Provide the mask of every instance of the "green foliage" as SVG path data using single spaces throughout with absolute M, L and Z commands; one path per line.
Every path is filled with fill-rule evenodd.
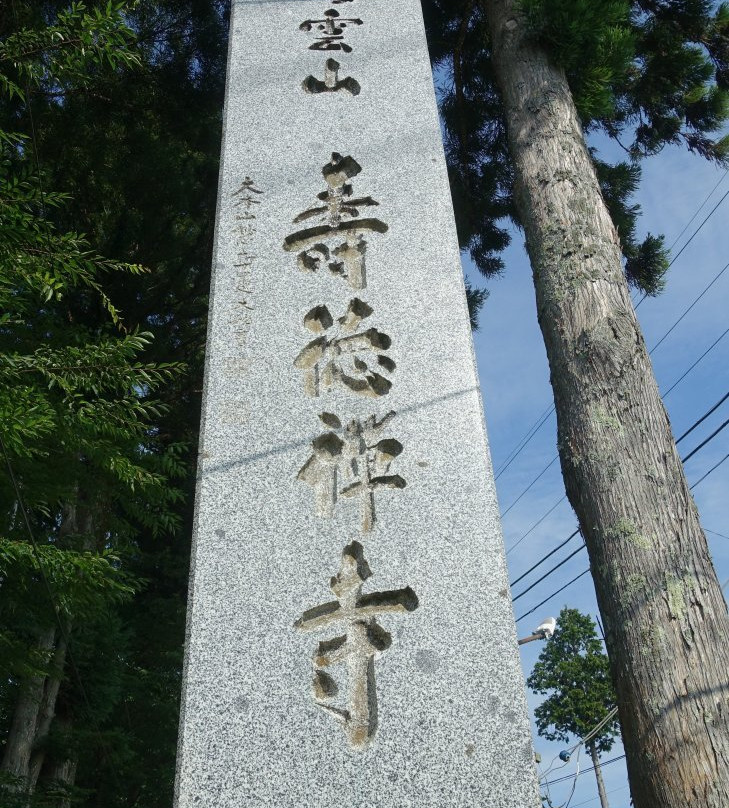
M 565 607 L 561 611 L 554 635 L 547 641 L 526 683 L 533 691 L 547 697 L 534 711 L 539 734 L 551 741 L 569 742 L 571 737 L 582 738 L 593 730 L 615 707 L 616 699 L 610 675 L 608 659 L 595 632 L 595 625 L 589 616 Z M 615 717 L 593 738 L 598 752 L 608 752 L 612 748 L 615 738 L 619 733 L 618 721 Z
M 92 84 L 99 69 L 107 66 L 114 68 L 120 65 L 131 66 L 140 64 L 139 58 L 134 49 L 134 34 L 125 23 L 125 15 L 129 10 L 129 3 L 110 0 L 102 7 L 89 9 L 84 2 L 72 2 L 68 8 L 59 11 L 53 24 L 41 26 L 37 28 L 25 27 L 11 33 L 0 42 L 0 92 L 25 99 L 25 88 L 50 85 L 59 95 L 70 88 L 87 87 Z
M 635 34 L 630 25 L 631 8 L 628 0 L 522 0 L 522 6 L 535 37 L 547 46 L 554 58 L 565 70 L 569 77 L 574 100 L 583 120 L 590 121 L 599 118 L 613 118 L 616 112 L 616 99 L 612 90 L 616 84 L 625 80 L 635 55 Z
M 488 290 L 474 287 L 467 281 L 465 286 L 466 296 L 468 306 L 470 323 L 473 330 L 478 330 L 478 319 L 480 311 L 489 295 Z
M 203 340 L 209 237 L 212 233 L 218 136 L 208 117 L 186 114 L 196 104 L 219 115 L 221 91 L 213 92 L 210 74 L 223 69 L 222 56 L 184 51 L 185 70 L 160 83 L 159 74 L 172 60 L 179 68 L 178 49 L 160 47 L 165 35 L 193 39 L 201 14 L 216 19 L 216 47 L 225 48 L 219 9 L 194 10 L 173 2 L 170 14 L 152 3 L 16 2 L 0 15 L 0 435 L 18 481 L 38 545 L 31 547 L 14 488 L 6 473 L 0 476 L 0 756 L 22 682 L 30 677 L 62 679 L 51 735 L 36 744 L 49 763 L 73 757 L 85 779 L 69 790 L 75 804 L 135 805 L 135 794 L 120 791 L 120 764 L 135 772 L 134 788 L 145 792 L 144 808 L 170 804 L 173 773 L 187 566 L 185 539 L 176 537 L 183 521 L 191 521 L 191 447 Z M 67 627 L 85 695 L 72 676 L 53 665 L 53 652 L 38 641 L 55 627 L 56 611 Z M 145 689 L 135 656 L 147 653 L 148 682 L 157 677 L 157 652 L 134 632 L 147 621 L 164 637 L 164 687 Z M 32 804 L 57 807 L 68 784 L 50 782 L 52 768 L 44 767 Z M 141 719 L 156 712 L 161 720 L 155 727 L 121 729 L 129 714 L 128 693 L 135 692 Z M 186 118 L 206 136 L 204 149 L 192 144 L 189 132 L 165 133 Z M 128 94 L 140 107 L 131 113 L 110 100 L 110 94 Z M 159 175 L 152 191 L 140 193 L 140 177 L 146 182 L 157 171 L 168 172 L 174 183 Z M 12 784 L 0 784 L 3 806 L 16 799 Z M 155 118 L 160 98 L 167 99 L 166 124 Z M 159 739 L 155 766 L 145 770 L 144 760 Z M 40 561 L 54 595 L 53 608 L 38 568 Z M 195 363 L 195 375 L 190 377 L 181 356 Z M 202 180 L 194 174 L 199 163 L 208 169 Z M 198 98 L 180 97 L 195 84 Z M 184 478 L 185 492 L 171 482 Z
M 445 123 L 445 148 L 459 240 L 461 249 L 469 251 L 480 271 L 487 277 L 498 275 L 505 267 L 499 255 L 508 245 L 510 240 L 507 230 L 501 223 L 503 219 L 516 216 L 512 198 L 513 172 L 508 156 L 508 149 L 498 94 L 495 90 L 488 51 L 482 46 L 487 37 L 485 22 L 480 14 L 473 13 L 463 18 L 456 13 L 458 6 L 474 8 L 474 4 L 461 1 L 452 3 L 426 2 L 423 7 L 428 25 L 430 51 L 440 86 L 441 114 Z
M 624 148 L 630 162 L 609 166 L 592 153 L 599 181 L 620 236 L 626 276 L 630 285 L 651 296 L 660 292 L 668 262 L 662 236 L 637 237 L 638 207 L 630 202 L 640 176 L 639 161 L 671 144 L 683 145 L 706 158 L 726 165 L 729 156 L 729 137 L 716 137 L 729 116 L 729 3 L 714 8 L 711 0 L 520 0 L 534 42 L 547 49 L 554 60 L 564 68 L 584 129 L 605 132 Z M 504 270 L 501 254 L 509 243 L 505 219 L 519 224 L 513 201 L 513 170 L 507 144 L 501 104 L 490 61 L 490 43 L 482 3 L 471 0 L 423 0 L 430 52 L 438 81 L 449 172 L 461 248 L 469 253 L 477 267 L 487 278 Z
M 708 137 L 721 129 L 729 114 L 726 66 L 729 49 L 729 11 L 724 3 L 714 13 L 712 0 L 691 0 L 687 2 L 608 0 L 521 0 L 535 37 L 566 71 L 577 108 L 586 127 L 600 127 L 616 138 L 625 133 L 633 138 L 628 150 L 634 159 L 656 153 L 666 145 L 682 143 L 705 157 L 721 163 L 726 161 L 726 144 Z
M 635 163 L 622 162 L 612 165 L 600 160 L 592 149 L 591 153 L 597 176 L 606 205 L 618 232 L 625 261 L 625 272 L 628 282 L 636 288 L 648 295 L 655 295 L 661 292 L 665 282 L 664 278 L 669 266 L 668 252 L 664 245 L 664 237 L 648 234 L 642 242 L 638 242 L 636 236 L 637 219 L 640 212 L 640 206 L 628 202 L 637 188 L 640 178 L 640 166 Z
M 0 576 L 5 582 L 4 588 L 15 588 L 10 599 L 13 603 L 26 602 L 32 612 L 39 608 L 48 612 L 47 598 L 41 588 L 39 569 L 41 566 L 55 596 L 55 603 L 62 617 L 87 618 L 97 613 L 102 605 L 126 600 L 134 593 L 136 586 L 128 574 L 120 568 L 120 559 L 107 550 L 99 554 L 58 549 L 55 545 L 41 545 L 35 553 L 28 543 L 8 540 L 0 538 Z
M 11 305 L 0 304 L 0 400 L 13 430 L 13 461 L 40 545 L 101 560 L 109 552 L 109 564 L 136 593 L 121 600 L 99 590 L 97 603 L 71 624 L 71 644 L 91 710 L 71 675 L 63 678 L 52 735 L 40 744 L 51 763 L 70 755 L 79 763 L 72 804 L 158 808 L 172 802 L 197 433 L 227 45 L 227 3 L 222 0 L 138 0 L 122 10 L 117 41 L 110 26 L 103 38 L 113 46 L 75 70 L 70 50 L 61 68 L 26 70 L 6 61 L 0 69 L 20 92 L 0 96 L 0 129 L 9 177 L 16 183 L 0 216 L 0 250 L 5 250 L 7 273 L 1 273 L 0 292 Z M 29 620 L 15 626 L 0 612 L 0 653 L 14 649 L 13 675 L 0 683 L 0 754 L 22 676 L 51 673 L 48 653 L 31 653 L 40 622 L 46 627 L 53 614 L 39 587 L 36 615 L 2 583 L 5 602 Z M 0 13 L 0 41 L 21 43 L 20 28 L 47 43 L 46 27 L 59 27 L 58 12 L 68 12 L 66 0 L 15 0 L 16 14 Z M 9 541 L 21 543 L 25 537 L 11 488 L 0 474 L 0 525 Z M 60 784 L 49 781 L 51 770 L 45 766 L 32 804 L 58 807 Z M 64 531 L 61 503 L 69 499 L 79 504 L 77 532 Z M 107 13 L 106 0 L 88 0 L 83 14 Z M 30 585 L 40 587 L 36 569 L 29 566 Z M 81 525 L 83 513 L 94 517 L 88 531 Z M 66 580 L 59 574 L 53 585 L 63 590 Z M 20 255 L 25 264 L 11 277 Z M 38 252 L 22 256 L 22 245 Z
M 119 314 L 104 293 L 98 278 L 101 273 L 113 271 L 137 274 L 145 270 L 138 265 L 108 261 L 89 249 L 86 239 L 74 232 L 59 233 L 49 215 L 57 212 L 68 198 L 65 194 L 44 191 L 40 177 L 28 158 L 29 140 L 25 135 L 9 134 L 0 145 L 0 312 L 0 325 L 21 325 L 25 315 L 37 311 L 39 303 L 60 302 L 70 291 L 84 288 L 95 292 L 114 323 L 119 326 Z M 19 159 L 18 147 L 25 159 Z

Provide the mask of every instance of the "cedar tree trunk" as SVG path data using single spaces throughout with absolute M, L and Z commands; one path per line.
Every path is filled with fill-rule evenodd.
M 73 721 L 71 717 L 61 705 L 54 721 L 55 731 L 61 741 L 57 748 L 49 753 L 45 758 L 40 779 L 42 783 L 42 792 L 46 801 L 53 800 L 54 808 L 70 808 L 78 803 L 73 797 L 73 791 L 75 784 L 78 762 L 78 754 L 71 740 L 73 728 Z
M 57 700 L 65 666 L 67 648 L 65 638 L 61 636 L 57 642 L 52 664 L 53 674 L 46 679 L 36 727 L 34 750 L 31 755 L 28 777 L 28 790 L 32 793 L 35 789 L 43 764 L 46 754 L 46 744 L 55 714 Z M 66 629 L 68 633 L 68 624 Z
M 560 459 L 567 492 L 587 545 L 617 694 L 634 808 L 727 808 L 729 804 L 729 617 L 687 484 L 624 277 L 618 236 L 605 207 L 564 73 L 528 37 L 516 0 L 480 0 L 488 18 L 494 70 L 501 90 L 516 181 L 516 201 L 532 265 L 539 321 L 546 347 L 557 414 Z
M 20 779 L 17 789 L 22 792 L 27 790 L 29 785 L 29 770 L 44 693 L 47 677 L 39 675 L 27 677 L 20 685 L 0 770 Z M 43 655 L 51 655 L 54 645 L 56 631 L 54 627 L 45 631 L 38 639 L 37 648 Z
M 45 745 L 55 714 L 56 703 L 65 668 L 67 649 L 65 637 L 57 635 L 55 624 L 39 637 L 38 648 L 51 662 L 50 675 L 29 677 L 21 683 L 0 769 L 21 780 L 16 790 L 33 793 L 45 758 Z M 79 521 L 83 522 L 83 530 L 87 536 L 92 536 L 93 522 L 90 512 L 84 510 L 82 518 L 79 517 L 79 508 L 74 504 L 65 505 L 59 535 L 61 540 L 79 532 Z M 92 544 L 89 538 L 83 544 L 83 550 L 91 550 Z M 66 622 L 66 635 L 70 629 L 70 623 Z

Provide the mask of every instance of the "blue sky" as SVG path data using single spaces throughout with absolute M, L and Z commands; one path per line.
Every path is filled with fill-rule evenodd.
M 507 270 L 501 278 L 484 282 L 464 258 L 466 274 L 491 291 L 482 313 L 480 329 L 474 336 L 494 467 L 497 471 L 528 430 L 553 403 L 544 345 L 537 323 L 532 280 L 521 233 L 514 231 L 512 245 L 505 255 Z M 675 256 L 729 188 L 729 173 L 679 148 L 670 148 L 643 164 L 643 179 L 635 200 L 643 207 L 639 232 L 663 233 Z M 700 292 L 729 261 L 729 196 L 717 209 L 670 268 L 666 290 L 658 297 L 644 300 L 637 311 L 649 349 L 662 337 Z M 651 356 L 659 386 L 664 394 L 729 325 L 729 273 L 728 269 Z M 676 438 L 729 391 L 729 334 L 664 398 Z M 556 455 L 556 427 L 554 413 L 496 482 L 502 514 Z M 554 463 L 528 492 L 502 518 L 507 551 L 565 494 L 558 461 Z M 566 498 L 507 556 L 512 581 L 573 532 L 577 522 Z M 729 537 L 729 460 L 693 489 L 704 527 Z M 598 608 L 589 574 L 518 623 L 519 636 L 526 636 L 547 616 L 556 616 L 565 604 L 595 616 Z M 588 567 L 584 550 L 514 604 L 517 618 Z M 691 485 L 729 452 L 729 427 L 686 463 L 686 475 Z M 630 808 L 624 761 L 618 761 L 603 769 L 611 808 Z M 729 400 L 679 445 L 682 457 L 712 433 L 729 415 Z M 600 806 L 593 772 L 579 775 L 570 806 Z M 729 579 L 729 539 L 706 533 L 721 584 Z M 514 587 L 514 596 L 580 545 L 579 535 L 536 571 Z M 535 735 L 535 746 L 546 766 L 564 745 L 547 742 Z M 550 788 L 555 808 L 566 802 L 573 785 L 573 777 Z M 540 642 L 522 646 L 523 672 L 528 676 L 540 650 Z M 622 159 L 617 147 L 600 140 L 601 155 L 610 159 Z M 551 779 L 576 773 L 576 760 L 549 775 Z M 680 235 L 716 184 L 720 183 L 688 228 Z M 619 743 L 606 759 L 623 754 Z M 582 755 L 581 768 L 590 767 L 589 757 Z M 529 693 L 532 710 L 539 700 Z

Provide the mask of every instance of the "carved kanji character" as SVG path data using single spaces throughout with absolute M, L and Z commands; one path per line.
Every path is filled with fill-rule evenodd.
M 355 18 L 342 18 L 337 10 L 330 9 L 324 12 L 324 18 L 316 20 L 307 20 L 300 24 L 300 30 L 308 32 L 316 32 L 321 34 L 308 48 L 312 50 L 323 51 L 340 50 L 348 54 L 353 50 L 344 40 L 345 31 L 351 25 L 363 25 L 363 20 Z
M 376 622 L 377 615 L 413 612 L 418 606 L 418 597 L 411 587 L 362 595 L 363 584 L 372 574 L 359 542 L 354 541 L 344 548 L 339 573 L 331 579 L 330 586 L 337 600 L 307 610 L 293 625 L 301 631 L 312 631 L 335 627 L 344 633 L 329 640 L 320 641 L 313 657 L 313 686 L 315 703 L 343 723 L 350 745 L 356 748 L 364 748 L 371 742 L 377 727 L 377 696 L 375 678 L 374 659 L 391 646 L 393 637 Z M 334 701 L 339 691 L 335 680 L 325 669 L 338 664 L 346 664 L 348 692 L 344 706 L 337 706 Z
M 304 325 L 308 330 L 321 335 L 309 343 L 299 354 L 294 362 L 295 367 L 306 371 L 305 388 L 308 395 L 316 397 L 336 384 L 360 395 L 376 397 L 388 394 L 392 383 L 381 374 L 395 371 L 395 362 L 379 351 L 386 351 L 391 345 L 390 337 L 374 328 L 360 330 L 361 323 L 372 315 L 374 309 L 356 297 L 350 303 L 344 315 L 335 321 L 325 305 L 316 306 L 304 316 Z
M 255 215 L 252 211 L 254 205 L 262 204 L 251 194 L 262 194 L 263 192 L 255 187 L 255 182 L 247 175 L 240 188 L 236 191 L 232 195 L 235 200 L 233 207 L 240 210 L 235 217 L 237 221 L 255 219 Z
M 396 414 L 392 411 L 378 421 L 374 415 L 362 421 L 354 419 L 344 426 L 336 415 L 322 412 L 320 419 L 330 429 L 312 441 L 312 454 L 298 473 L 298 479 L 312 486 L 314 490 L 317 514 L 324 517 L 332 517 L 339 497 L 358 499 L 360 507 L 362 532 L 371 532 L 376 520 L 375 493 L 382 489 L 403 489 L 407 482 L 399 475 L 389 474 L 390 465 L 401 453 L 403 449 L 401 442 L 391 438 L 381 438 L 381 433 Z
M 328 189 L 316 195 L 322 204 L 313 206 L 300 214 L 294 219 L 295 223 L 318 218 L 323 224 L 294 232 L 284 240 L 284 250 L 291 252 L 298 251 L 298 267 L 305 271 L 315 272 L 325 267 L 333 274 L 346 278 L 353 289 L 358 290 L 366 288 L 365 258 L 367 243 L 364 236 L 370 233 L 386 233 L 389 227 L 378 218 L 360 218 L 360 209 L 380 205 L 370 196 L 353 198 L 353 186 L 348 181 L 362 171 L 361 166 L 351 157 L 333 153 L 330 161 L 324 167 L 322 171 Z M 335 241 L 332 248 L 325 242 Z
M 339 68 L 342 66 L 335 60 L 330 58 L 326 61 L 323 81 L 311 75 L 306 78 L 302 85 L 305 91 L 312 94 L 318 94 L 332 92 L 337 92 L 343 90 L 355 96 L 360 93 L 361 88 L 358 82 L 352 77 L 347 77 L 343 79 L 339 79 Z

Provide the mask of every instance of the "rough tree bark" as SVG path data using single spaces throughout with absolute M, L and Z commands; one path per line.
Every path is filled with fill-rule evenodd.
M 39 713 L 37 718 L 34 745 L 28 772 L 28 790 L 32 793 L 36 787 L 46 754 L 46 744 L 55 715 L 55 711 L 66 659 L 66 638 L 60 637 L 57 643 L 53 658 L 52 669 L 55 674 L 46 678 Z
M 59 745 L 58 749 L 44 757 L 42 772 L 40 778 L 40 786 L 46 800 L 53 799 L 54 808 L 72 808 L 72 804 L 78 804 L 73 795 L 78 763 L 78 754 L 71 741 L 73 729 L 73 721 L 70 714 L 61 706 L 55 718 L 54 728 L 59 738 L 65 738 L 66 742 Z
M 599 754 L 595 742 L 591 741 L 588 745 L 588 750 L 592 760 L 596 778 L 601 808 L 609 808 L 606 791 L 599 760 Z
M 729 617 L 687 484 L 623 274 L 618 237 L 602 198 L 565 76 L 528 37 L 516 0 L 480 0 L 490 27 L 493 66 L 502 95 L 516 177 L 516 200 L 532 265 L 539 319 L 549 360 L 558 421 L 559 451 L 566 489 L 587 544 L 617 693 L 632 796 L 636 808 L 727 808 L 729 804 Z
M 0 770 L 18 779 L 17 791 L 25 791 L 28 785 L 30 761 L 36 737 L 36 733 L 42 706 L 47 677 L 42 676 L 27 677 L 20 685 L 6 744 Z M 53 627 L 44 632 L 39 638 L 37 648 L 44 655 L 51 656 L 54 646 L 56 631 Z
M 38 641 L 38 648 L 50 661 L 49 675 L 28 677 L 20 687 L 0 769 L 18 779 L 17 791 L 33 794 L 45 759 L 45 743 L 54 720 L 57 698 L 64 674 L 67 652 L 66 640 L 54 625 L 43 632 Z M 85 535 L 89 537 L 83 544 L 83 549 L 88 550 L 93 546 L 92 540 L 93 520 L 90 512 L 84 509 L 80 517 L 77 504 L 70 504 L 65 507 L 59 534 L 60 541 L 79 532 L 79 522 Z M 70 621 L 65 622 L 66 636 L 70 631 Z

